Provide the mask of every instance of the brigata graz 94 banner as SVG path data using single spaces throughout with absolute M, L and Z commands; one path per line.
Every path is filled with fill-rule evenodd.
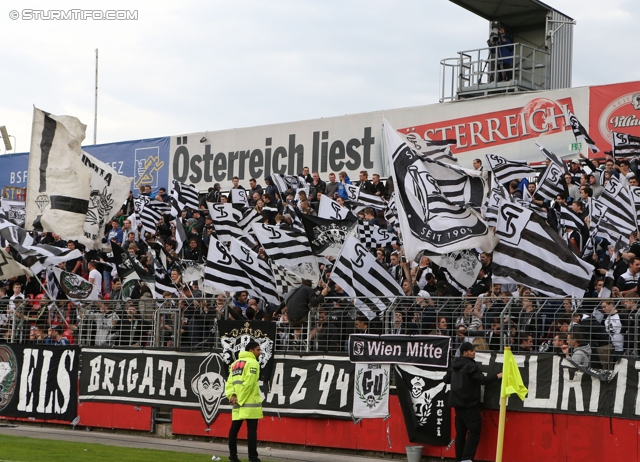
M 77 383 L 79 364 L 79 349 L 74 347 L 39 345 L 7 344 L 0 346 L 0 415 L 4 416 L 71 421 L 77 416 Z
M 223 394 L 228 374 L 228 369 L 221 352 L 179 353 L 171 351 L 148 349 L 104 349 L 84 348 L 79 392 L 81 401 L 98 401 L 189 408 L 199 408 L 207 425 L 212 425 L 220 411 L 230 412 L 231 406 Z M 264 397 L 263 409 L 266 414 L 331 416 L 337 418 L 350 418 L 352 406 L 353 366 L 346 357 L 276 355 L 270 387 L 261 380 L 261 391 Z
M 353 334 L 349 336 L 349 357 L 352 362 L 403 364 L 410 364 L 441 368 L 447 368 L 449 359 L 450 337 L 422 335 L 387 335 Z

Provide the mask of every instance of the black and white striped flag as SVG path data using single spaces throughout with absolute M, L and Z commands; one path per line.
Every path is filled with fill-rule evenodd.
M 163 214 L 171 214 L 171 205 L 160 201 L 152 200 L 145 204 L 140 213 L 140 221 L 142 224 L 143 233 L 148 232 L 155 235 L 157 229 L 158 223 L 162 220 Z
M 629 186 L 630 195 L 632 200 L 634 204 L 636 217 L 636 222 L 640 222 L 640 187 L 634 186 Z
M 470 205 L 479 208 L 483 205 L 488 193 L 488 187 L 487 183 L 483 177 L 481 171 L 466 169 L 456 166 L 428 159 L 423 161 L 424 166 L 435 182 L 442 195 L 453 204 L 464 206 Z
M 240 239 L 244 233 L 239 224 L 243 218 L 242 212 L 229 203 L 215 203 L 207 202 L 209 213 L 213 221 L 214 228 L 219 240 L 223 242 L 230 242 L 232 238 Z
M 355 236 L 350 235 L 345 242 L 343 249 L 332 270 L 331 279 L 342 287 L 349 296 L 356 298 L 356 306 L 362 313 L 370 319 L 374 319 L 378 314 L 384 312 L 392 300 L 404 294 L 400 286 L 386 269 L 381 266 L 373 255 L 359 241 Z
M 527 161 L 516 161 L 508 160 L 503 157 L 493 154 L 487 154 L 486 157 L 490 167 L 498 183 L 502 185 L 506 184 L 513 180 L 520 180 L 526 177 L 535 175 L 535 171 L 527 165 Z
M 606 186 L 603 192 L 597 201 L 601 206 L 605 206 L 606 210 L 603 215 L 610 222 L 615 226 L 618 231 L 628 239 L 630 233 L 637 230 L 637 222 L 634 202 L 630 196 L 629 192 L 615 176 L 612 176 Z
M 596 153 L 600 151 L 596 146 L 594 141 L 591 138 L 585 128 L 571 111 L 568 110 L 568 116 L 576 141 L 581 142 L 586 142 L 588 145 L 592 153 Z
M 502 201 L 499 210 L 496 232 L 499 241 L 494 250 L 492 267 L 494 284 L 504 278 L 517 282 L 549 296 L 563 297 L 568 295 L 574 297 L 582 297 L 590 281 L 593 267 L 576 256 L 570 249 L 565 242 L 543 219 L 533 212 L 513 203 Z
M 625 157 L 640 156 L 640 137 L 634 136 L 624 133 L 612 131 L 612 153 L 614 158 L 621 157 Z
M 199 207 L 199 191 L 194 185 L 182 183 L 176 180 L 172 180 L 173 190 L 171 195 L 177 202 L 181 209 L 188 207 L 196 211 Z
M 255 223 L 261 223 L 265 220 L 258 211 L 253 208 L 249 208 L 244 210 L 242 217 L 238 223 L 238 226 L 242 229 L 244 233 L 253 233 L 252 225 Z
M 396 206 L 396 196 L 394 191 L 390 197 L 388 202 L 387 202 L 384 214 L 385 214 L 385 219 L 388 225 L 392 226 L 397 231 L 399 228 L 398 214 Z
M 273 262 L 293 272 L 302 278 L 310 280 L 314 283 L 318 281 L 320 274 L 317 261 L 306 234 L 295 229 L 283 229 L 276 226 L 253 223 L 253 228 L 255 235 L 269 257 Z
M 575 230 L 579 231 L 582 235 L 586 235 L 588 232 L 588 228 L 584 220 L 579 216 L 571 209 L 565 206 L 561 206 L 560 217 L 562 226 Z
M 508 196 L 506 192 L 505 193 L 503 187 L 499 186 L 498 188 L 493 188 L 488 195 L 486 203 L 484 209 L 484 213 L 483 215 L 488 226 L 495 227 L 496 225 L 499 206 L 500 200 Z
M 559 194 L 568 192 L 562 178 L 563 174 L 562 167 L 561 167 L 552 161 L 547 167 L 543 174 L 539 179 L 535 193 L 544 199 L 551 201 L 554 201 Z
M 258 254 L 236 239 L 232 239 L 229 253 L 235 260 L 240 268 L 244 270 L 251 282 L 251 291 L 269 303 L 278 304 L 280 303 L 274 282 L 273 274 L 269 265 L 267 262 L 259 258 Z
M 359 188 L 358 193 L 356 200 L 351 202 L 352 209 L 356 213 L 363 208 L 370 207 L 376 209 L 384 209 L 386 204 L 383 198 L 379 196 L 372 194 L 366 192 Z
M 383 247 L 389 244 L 397 243 L 398 239 L 396 235 L 377 225 L 373 225 L 360 219 L 358 221 L 358 233 L 360 241 L 367 249 L 375 249 L 378 247 Z
M 556 164 L 562 170 L 562 174 L 569 173 L 567 165 L 561 158 L 554 153 L 548 150 L 541 145 L 537 141 L 535 144 L 539 149 L 551 163 L 550 165 Z
M 246 290 L 248 291 L 252 289 L 252 282 L 245 272 L 234 259 L 223 242 L 211 237 L 206 264 L 204 278 L 204 284 L 219 290 L 233 292 Z
M 416 132 L 412 132 L 404 135 L 408 143 L 425 159 L 436 160 L 448 163 L 458 163 L 457 158 L 452 153 L 451 148 L 457 144 L 457 139 L 433 140 L 423 140 Z
M 246 190 L 241 188 L 237 188 L 230 191 L 230 199 L 233 204 L 237 206 L 248 207 L 248 199 Z
M 352 212 L 346 207 L 341 206 L 339 203 L 325 195 L 322 195 L 320 199 L 319 204 L 317 215 L 321 218 L 333 220 L 342 220 L 347 218 Z
M 291 175 L 285 175 L 274 173 L 270 176 L 272 176 L 273 181 L 279 191 L 282 200 L 286 199 L 282 196 L 284 192 L 292 188 L 297 189 L 301 188 L 304 189 L 308 186 L 306 182 L 302 177 Z

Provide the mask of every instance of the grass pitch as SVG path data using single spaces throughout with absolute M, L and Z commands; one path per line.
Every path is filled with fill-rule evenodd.
M 160 450 L 144 449 L 83 443 L 0 435 L 0 462 L 32 462 L 36 461 L 59 462 L 85 461 L 90 462 L 161 462 L 171 461 L 184 462 L 211 462 L 211 454 L 195 454 Z M 222 461 L 228 462 L 228 458 L 220 456 Z

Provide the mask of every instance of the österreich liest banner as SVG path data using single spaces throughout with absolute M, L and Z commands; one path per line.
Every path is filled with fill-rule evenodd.
M 389 335 L 351 334 L 349 338 L 349 357 L 352 362 L 403 364 L 411 364 L 442 368 L 448 367 L 450 341 L 450 337 L 441 336 L 415 335 Z
M 79 364 L 79 349 L 75 347 L 40 345 L 7 344 L 0 346 L 0 415 L 14 417 L 71 421 L 77 416 L 77 383 Z
M 207 425 L 211 425 L 220 411 L 231 412 L 231 407 L 224 395 L 224 389 L 228 375 L 228 369 L 221 352 L 183 353 L 163 350 L 145 349 L 102 349 L 84 348 L 83 353 L 83 364 L 80 383 L 80 401 L 98 401 L 189 408 L 199 408 Z M 264 397 L 263 408 L 265 414 L 319 416 L 350 419 L 352 407 L 352 395 L 354 367 L 346 357 L 276 355 L 270 387 L 260 380 L 261 390 Z

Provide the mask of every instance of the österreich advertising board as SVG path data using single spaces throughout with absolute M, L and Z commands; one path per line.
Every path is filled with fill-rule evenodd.
M 640 81 L 608 85 L 526 93 L 357 114 L 253 127 L 185 134 L 168 137 L 83 147 L 86 151 L 114 167 L 119 173 L 134 177 L 136 187 L 149 184 L 155 193 L 159 187 L 168 187 L 170 178 L 194 184 L 203 192 L 215 183 L 220 183 L 223 190 L 229 190 L 233 176 L 238 176 L 245 187 L 251 177 L 256 178 L 264 187 L 264 177 L 272 173 L 296 174 L 306 165 L 326 180 L 329 172 L 346 171 L 354 180 L 361 169 L 387 177 L 389 173 L 383 150 L 382 125 L 383 115 L 415 146 L 425 139 L 457 139 L 457 145 L 452 151 L 459 157 L 461 166 L 470 167 L 474 158 L 484 159 L 485 154 L 494 153 L 513 160 L 542 161 L 542 156 L 533 141 L 565 158 L 577 157 L 578 152 L 568 150 L 575 139 L 565 117 L 567 109 L 571 110 L 588 130 L 601 151 L 610 150 L 611 129 L 640 136 Z M 26 187 L 27 153 L 3 156 L 0 162 L 0 186 Z M 587 153 L 587 146 L 582 146 L 582 153 Z
M 229 189 L 233 176 L 238 176 L 242 184 L 248 184 L 249 178 L 255 178 L 264 186 L 264 177 L 273 173 L 297 174 L 306 166 L 312 171 L 318 171 L 322 179 L 327 179 L 328 173 L 346 171 L 352 179 L 357 179 L 360 169 L 389 176 L 383 151 L 382 120 L 385 115 L 392 125 L 417 145 L 425 139 L 457 139 L 457 146 L 453 151 L 460 159 L 461 165 L 470 167 L 474 158 L 484 158 L 485 154 L 494 153 L 513 159 L 540 161 L 544 158 L 535 145 L 535 141 L 562 156 L 569 156 L 569 146 L 575 139 L 565 116 L 569 109 L 586 125 L 588 121 L 589 87 L 576 88 L 439 104 L 239 129 L 195 133 L 171 137 L 170 177 L 180 181 L 195 184 L 202 192 L 215 183 L 220 183 L 223 190 Z

